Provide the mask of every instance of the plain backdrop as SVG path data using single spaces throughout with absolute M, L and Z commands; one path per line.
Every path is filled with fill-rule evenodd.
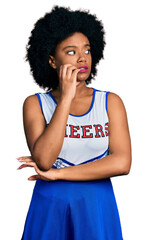
M 35 93 L 44 91 L 35 84 L 30 72 L 29 65 L 24 61 L 25 53 L 25 48 L 32 29 L 35 22 L 47 12 L 49 12 L 55 4 L 62 6 L 69 6 L 72 10 L 81 9 L 89 9 L 91 14 L 96 14 L 98 18 L 103 21 L 106 34 L 106 45 L 104 53 L 104 59 L 98 64 L 98 73 L 94 82 L 88 87 L 94 87 L 101 90 L 114 92 L 119 95 L 122 99 L 126 108 L 132 144 L 132 167 L 129 175 L 116 177 L 112 178 L 113 185 L 120 216 L 124 240 L 148 240 L 147 226 L 148 210 L 148 199 L 147 188 L 148 177 L 147 137 L 148 133 L 147 122 L 148 119 L 147 104 L 148 54 L 148 26 L 147 1 L 141 0 L 138 1 L 134 0 L 105 0 L 85 1 L 43 0 L 45 1 L 30 0 L 20 1 L 16 0 L 10 1 L 6 0 L 1 3 L 0 12 L 0 74 L 1 80 L 0 103 L 1 120 L 0 125 L 1 140 L 0 183 L 0 214 L 1 222 L 0 239 L 7 240 L 13 239 L 20 240 L 22 235 L 23 229 L 35 182 L 28 181 L 27 178 L 35 173 L 34 168 L 27 168 L 20 170 L 16 170 L 19 165 L 16 158 L 20 156 L 26 156 L 30 154 L 26 143 L 23 127 L 22 114 L 22 106 L 26 97 Z

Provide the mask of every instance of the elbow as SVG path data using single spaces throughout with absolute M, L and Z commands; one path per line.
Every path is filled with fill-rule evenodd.
M 130 171 L 130 168 L 128 167 L 124 167 L 122 170 L 122 174 L 124 175 L 128 175 Z
M 35 162 L 40 170 L 43 171 L 47 171 L 51 169 L 55 161 L 56 160 L 52 158 L 54 157 L 51 158 L 50 156 L 54 155 L 52 153 L 48 153 L 47 155 L 47 151 L 43 150 L 41 152 L 41 148 L 39 147 L 37 146 L 39 145 L 35 145 L 32 151 L 32 157 Z
M 51 164 L 51 160 L 49 159 L 48 159 L 41 157 L 33 155 L 33 157 L 32 155 L 33 159 L 37 165 L 40 170 L 43 171 L 47 171 L 51 169 L 53 164 Z
M 132 161 L 131 157 L 128 156 L 124 156 L 124 158 L 123 156 L 121 160 L 120 158 L 121 161 L 119 165 L 119 171 L 121 175 L 128 175 L 130 173 L 131 165 L 131 159 Z
M 38 162 L 37 164 L 38 168 L 42 171 L 49 171 L 51 168 L 52 167 L 44 164 L 42 164 Z

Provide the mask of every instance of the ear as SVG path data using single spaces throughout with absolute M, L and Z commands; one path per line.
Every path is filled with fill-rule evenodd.
M 49 63 L 52 68 L 56 69 L 57 68 L 55 62 L 55 60 L 53 56 L 49 55 Z

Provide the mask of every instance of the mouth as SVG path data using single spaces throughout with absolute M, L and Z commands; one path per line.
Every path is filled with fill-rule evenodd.
M 77 69 L 81 69 L 80 72 L 84 72 L 88 71 L 88 67 L 86 66 L 81 66 Z

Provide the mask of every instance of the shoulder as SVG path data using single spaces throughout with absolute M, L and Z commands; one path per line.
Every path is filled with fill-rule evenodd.
M 97 93 L 98 91 L 98 95 L 99 95 L 106 98 L 106 106 L 107 112 L 113 110 L 114 108 L 118 108 L 119 107 L 120 109 L 121 105 L 123 108 L 124 104 L 120 96 L 115 93 L 108 91 L 104 91 L 96 89 Z
M 24 104 L 30 104 L 36 102 L 37 102 L 38 98 L 36 94 L 32 94 L 34 95 L 27 96 L 25 100 L 24 99 Z
M 24 101 L 23 106 L 23 116 L 24 126 L 28 128 L 26 129 L 30 129 L 30 126 L 34 125 L 35 128 L 36 124 L 39 126 L 41 125 L 43 126 L 45 125 L 45 121 L 44 117 L 39 101 L 38 96 L 35 94 L 27 97 L 26 98 Z
M 109 106 L 116 105 L 123 105 L 123 102 L 120 96 L 115 93 L 111 92 L 108 92 L 108 104 Z
M 27 97 L 26 98 L 24 101 L 23 105 L 23 109 L 25 112 L 30 110 L 30 111 L 34 112 L 35 111 L 40 111 L 40 106 L 39 102 L 38 97 L 35 93 L 34 95 L 31 95 Z
M 110 120 L 113 120 L 111 119 L 118 121 L 124 119 L 126 119 L 126 111 L 123 101 L 120 96 L 115 93 L 111 92 L 108 93 L 107 106 L 107 112 Z

